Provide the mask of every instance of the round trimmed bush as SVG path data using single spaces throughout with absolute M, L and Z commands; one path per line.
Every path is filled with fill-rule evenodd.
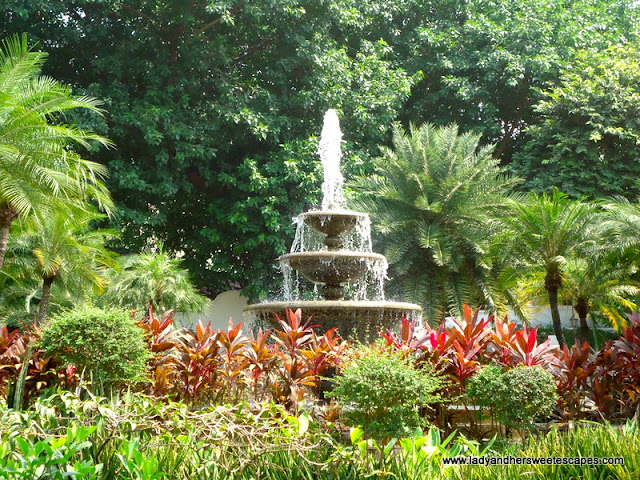
M 401 352 L 393 352 L 379 345 L 354 350 L 341 368 L 339 376 L 334 377 L 335 386 L 330 395 L 336 398 L 338 405 L 341 409 L 344 423 L 348 426 L 361 427 L 365 436 L 379 440 L 411 436 L 417 427 L 424 423 L 417 409 L 440 402 L 441 398 L 436 392 L 447 383 L 435 370 L 432 364 L 426 363 L 419 368 Z
M 151 354 L 148 350 L 143 331 L 136 323 L 129 312 L 123 309 L 104 310 L 93 307 L 85 307 L 63 312 L 49 320 L 43 327 L 40 347 L 49 354 L 55 355 L 63 361 L 65 365 L 73 364 L 79 373 L 84 372 L 85 378 L 92 380 L 94 384 L 101 384 L 106 387 L 120 386 L 143 380 L 147 364 Z
M 505 370 L 495 366 L 485 366 L 474 376 L 470 378 L 466 391 L 473 401 L 479 405 L 488 407 L 493 409 L 498 419 L 506 425 L 524 428 L 530 427 L 535 421 L 550 416 L 558 399 L 554 378 L 551 373 L 538 366 L 519 366 Z

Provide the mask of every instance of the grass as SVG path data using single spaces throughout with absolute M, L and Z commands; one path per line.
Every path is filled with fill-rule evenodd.
M 530 480 L 542 480 L 546 479 L 563 480 L 636 480 L 640 478 L 640 430 L 637 423 L 628 422 L 625 426 L 618 427 L 590 422 L 582 422 L 579 426 L 565 432 L 554 430 L 543 436 L 530 438 L 527 443 L 514 451 L 513 445 L 504 445 L 504 450 L 496 449 L 496 455 L 503 456 L 547 458 L 547 457 L 580 458 L 596 458 L 621 457 L 624 461 L 624 465 L 600 465 L 596 466 L 582 465 L 539 465 L 521 466 L 517 465 L 501 466 L 467 466 L 455 472 L 459 480 L 512 480 L 523 478 Z

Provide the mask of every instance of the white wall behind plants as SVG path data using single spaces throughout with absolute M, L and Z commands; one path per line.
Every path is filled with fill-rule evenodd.
M 547 306 L 529 305 L 528 307 L 530 319 L 530 326 L 541 326 L 552 325 L 552 321 L 550 308 Z M 564 328 L 572 328 L 570 320 L 573 312 L 571 305 L 559 305 L 559 310 L 561 322 Z M 515 321 L 521 324 L 522 320 L 511 309 L 508 314 L 509 321 Z M 489 314 L 481 309 L 480 314 L 481 317 L 486 318 Z M 451 319 L 453 317 L 447 317 L 447 326 L 452 326 Z
M 175 314 L 176 321 L 182 326 L 193 329 L 200 319 L 205 326 L 210 320 L 213 329 L 220 330 L 227 330 L 230 317 L 233 318 L 234 324 L 241 322 L 243 323 L 243 330 L 245 330 L 244 325 L 243 310 L 247 305 L 247 299 L 237 290 L 231 290 L 219 294 L 214 300 L 210 301 L 209 305 L 203 314 Z

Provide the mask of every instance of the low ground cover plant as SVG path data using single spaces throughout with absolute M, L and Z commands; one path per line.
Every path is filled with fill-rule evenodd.
M 554 457 L 577 459 L 585 459 L 622 458 L 624 464 L 590 465 L 543 465 L 527 465 L 467 466 L 455 472 L 456 478 L 463 480 L 511 480 L 521 478 L 536 480 L 572 480 L 576 479 L 587 480 L 632 480 L 640 478 L 640 430 L 637 422 L 630 421 L 620 426 L 591 422 L 581 422 L 574 428 L 567 431 L 552 430 L 545 436 L 532 437 L 522 445 L 517 445 L 515 449 L 509 446 L 504 451 L 496 450 L 493 455 L 510 455 L 517 457 L 549 458 Z

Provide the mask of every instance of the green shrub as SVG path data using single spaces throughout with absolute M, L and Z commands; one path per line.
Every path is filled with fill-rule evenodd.
M 506 370 L 493 366 L 485 366 L 473 377 L 469 379 L 467 390 L 469 396 L 478 405 L 488 407 L 494 410 L 498 419 L 506 425 L 517 427 L 529 427 L 534 422 L 551 414 L 557 401 L 557 395 L 553 376 L 541 367 L 535 366 L 520 366 Z
M 417 409 L 441 402 L 440 396 L 434 393 L 445 385 L 445 380 L 435 371 L 433 366 L 427 362 L 421 367 L 416 367 L 413 361 L 401 352 L 392 352 L 381 346 L 375 345 L 354 350 L 341 368 L 341 374 L 335 378 L 335 386 L 330 396 L 335 397 L 340 408 L 346 425 L 354 427 L 360 426 L 366 436 L 378 440 L 386 440 L 392 437 L 406 437 L 411 435 L 423 422 Z
M 85 378 L 91 378 L 94 384 L 101 384 L 107 388 L 135 382 L 143 379 L 147 362 L 151 357 L 142 330 L 126 310 L 112 309 L 108 311 L 92 307 L 86 307 L 64 312 L 53 318 L 44 325 L 40 345 L 45 352 L 58 356 L 66 365 L 73 364 L 81 374 L 84 370 Z
M 467 394 L 475 405 L 487 408 L 495 412 L 497 406 L 498 398 L 496 394 L 503 386 L 502 376 L 504 372 L 502 367 L 494 365 L 486 365 L 479 370 L 476 374 L 469 378 L 466 389 Z

